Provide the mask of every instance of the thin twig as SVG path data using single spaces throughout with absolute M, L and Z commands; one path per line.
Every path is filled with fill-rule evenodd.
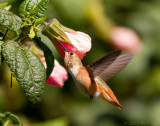
M 7 34 L 8 30 L 9 29 L 7 29 L 2 39 L 3 42 Z
M 11 89 L 12 87 L 12 72 L 11 74 Z
M 18 41 L 18 45 L 19 44 L 24 41 L 27 37 L 26 37 L 22 38 L 22 39 Z

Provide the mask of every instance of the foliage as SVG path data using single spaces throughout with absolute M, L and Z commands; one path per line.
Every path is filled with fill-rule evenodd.
M 2 53 L 5 60 L 8 65 L 13 73 L 13 77 L 14 75 L 17 79 L 17 80 L 21 86 L 25 93 L 28 98 L 28 100 L 35 104 L 41 101 L 41 99 L 43 92 L 46 78 L 45 71 L 44 67 L 40 60 L 32 53 L 23 48 L 20 47 L 15 41 L 11 40 L 7 41 L 2 45 Z
M 12 31 L 14 31 L 20 28 L 22 23 L 21 17 L 20 19 L 17 15 L 14 15 L 13 13 L 2 8 L 0 8 L 0 13 L 1 11 L 0 16 L 0 23 L 8 29 Z
M 20 5 L 19 10 L 19 14 L 22 19 L 25 23 L 31 24 L 36 20 L 44 17 L 46 12 L 47 7 L 49 0 L 24 0 L 24 2 Z
M 48 3 L 48 0 L 24 0 L 24 2 L 20 5 L 19 9 L 19 13 L 20 17 L 14 14 L 10 11 L 5 9 L 6 8 L 0 8 L 0 21 L 1 25 L 7 28 L 6 33 L 4 32 L 1 33 L 5 33 L 2 39 L 2 41 L 0 41 L 0 53 L 1 51 L 0 59 L 0 63 L 2 63 L 2 59 L 4 58 L 4 60 L 7 64 L 12 72 L 14 77 L 16 77 L 17 80 L 24 91 L 28 99 L 32 104 L 36 104 L 41 101 L 42 95 L 43 95 L 46 77 L 45 69 L 41 61 L 31 52 L 20 46 L 18 43 L 22 43 L 20 42 L 28 37 L 30 37 L 32 40 L 35 36 L 35 32 L 39 31 L 37 30 L 34 31 L 35 27 L 36 28 L 44 22 L 45 16 L 46 11 Z M 41 46 L 39 46 L 43 49 L 46 57 L 48 67 L 46 72 L 48 77 L 50 75 L 53 68 L 54 59 L 53 55 L 51 58 L 49 57 L 52 53 L 47 46 L 46 47 Z M 15 31 L 21 29 L 21 33 L 16 35 L 18 35 L 19 36 L 15 36 L 14 40 L 10 40 L 9 38 L 6 38 L 8 30 L 11 31 Z M 43 43 L 39 40 L 38 44 L 40 45 Z M 2 3 L 3 7 L 7 5 L 8 4 Z M 31 31 L 30 35 L 28 35 L 29 31 Z M 45 49 L 47 48 L 49 51 L 44 50 Z M 34 26 L 34 22 L 36 22 L 35 24 Z
M 23 125 L 20 119 L 15 115 L 9 112 L 4 112 L 6 113 L 0 113 L 0 122 L 2 122 L 6 121 L 6 123 L 8 123 L 7 120 L 9 120 L 14 124 L 19 126 L 23 126 Z M 4 125 L 5 125 L 5 124 L 4 123 Z
M 44 23 L 45 19 L 45 15 L 47 7 L 49 0 L 24 0 L 20 6 L 19 9 L 19 13 L 20 17 L 14 14 L 10 11 L 6 9 L 8 3 L 2 3 L 0 9 L 0 24 L 6 28 L 7 29 L 1 29 L 2 34 L 4 34 L 1 41 L 0 42 L 0 64 L 1 64 L 3 60 L 4 60 L 9 67 L 13 75 L 17 80 L 26 95 L 28 100 L 33 104 L 36 104 L 40 102 L 44 91 L 45 83 L 46 80 L 48 78 L 52 71 L 54 66 L 54 57 L 52 52 L 41 40 L 37 33 L 40 29 L 38 28 Z M 23 46 L 22 48 L 20 43 L 29 37 L 31 42 L 36 41 L 36 42 L 43 51 L 47 62 L 47 68 L 46 73 L 44 67 L 42 63 L 37 56 L 28 50 L 26 50 Z M 13 37 L 15 38 L 7 37 L 11 34 L 6 35 L 8 31 L 19 31 L 17 30 L 21 31 L 18 35 Z M 17 117 L 12 115 L 13 114 L 7 114 L 9 115 L 4 115 L 12 119 L 13 123 L 18 124 L 14 121 Z M 34 40 L 32 39 L 35 38 Z M 47 74 L 47 78 L 46 77 Z

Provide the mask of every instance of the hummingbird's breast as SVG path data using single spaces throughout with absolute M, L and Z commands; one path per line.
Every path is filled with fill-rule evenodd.
M 73 67 L 68 70 L 75 82 L 77 87 L 88 96 L 93 96 L 96 90 L 96 86 L 93 82 L 92 84 L 92 80 L 91 77 L 90 77 L 88 72 L 85 67 L 79 66 L 75 66 Z

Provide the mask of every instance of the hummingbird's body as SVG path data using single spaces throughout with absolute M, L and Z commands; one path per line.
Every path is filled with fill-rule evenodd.
M 93 85 L 93 81 L 90 76 L 87 70 L 83 65 L 80 60 L 78 56 L 74 53 L 74 58 L 69 58 L 67 57 L 71 57 L 70 54 L 71 53 L 66 53 L 64 59 L 64 64 L 67 70 L 71 75 L 75 82 L 77 87 L 78 87 L 78 89 L 82 91 L 88 96 L 92 97 L 94 94 L 96 90 L 96 87 L 94 83 Z
M 65 51 L 64 64 L 67 70 L 71 75 L 75 82 L 78 89 L 91 98 L 95 98 L 100 96 L 105 100 L 116 106 L 120 109 L 121 109 L 121 106 L 118 101 L 114 94 L 107 84 L 104 82 L 106 81 L 119 72 L 128 64 L 132 57 L 133 56 L 128 54 L 119 56 L 121 52 L 122 51 L 117 51 L 107 55 L 91 64 L 86 67 L 84 67 L 81 61 L 78 56 L 73 52 L 71 52 L 67 51 L 65 47 L 58 41 L 58 42 L 64 50 Z
M 64 63 L 65 66 L 67 70 L 71 75 L 75 82 L 78 89 L 82 91 L 83 93 L 91 98 L 96 98 L 101 96 L 105 99 L 109 100 L 112 104 L 119 106 L 120 106 L 119 102 L 118 101 L 109 87 L 99 76 L 93 77 L 89 74 L 89 67 L 87 68 L 82 65 L 81 61 L 76 54 L 73 55 L 75 55 L 73 59 L 75 61 L 72 61 L 72 58 L 67 58 L 70 57 L 70 52 L 69 52 L 65 54 Z M 111 95 L 112 93 L 113 95 L 111 96 L 114 96 L 111 98 L 110 94 Z M 114 100 L 112 100 L 113 97 L 114 98 Z M 108 91 L 108 95 L 107 93 Z

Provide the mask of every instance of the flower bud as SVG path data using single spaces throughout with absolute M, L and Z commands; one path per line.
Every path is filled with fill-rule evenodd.
M 57 60 L 55 60 L 54 63 L 55 65 L 51 74 L 46 81 L 46 83 L 50 85 L 59 87 L 63 87 L 64 83 L 68 78 L 68 76 L 67 72 L 64 67 L 59 64 Z M 44 56 L 43 58 L 42 56 L 41 60 L 45 67 L 46 69 L 46 64 Z
M 61 47 L 57 41 L 57 40 L 61 42 L 65 48 L 69 51 L 75 52 L 80 58 L 81 59 L 83 58 L 87 51 L 88 52 L 91 48 L 91 38 L 86 34 L 81 32 L 77 32 L 71 29 L 67 28 L 62 25 L 55 19 L 52 19 L 43 29 L 43 34 L 47 36 L 53 43 L 57 49 L 61 54 L 64 59 L 64 51 Z
M 72 44 L 67 36 L 64 31 L 65 31 L 65 30 L 74 32 L 74 31 L 70 29 L 65 27 L 58 22 L 58 20 L 54 19 L 52 19 L 49 23 L 48 22 L 44 28 L 43 27 L 42 33 L 45 35 L 54 43 L 55 39 L 59 40 L 60 41 L 66 42 L 67 43 Z
M 63 46 L 69 51 L 74 52 L 78 55 L 80 59 L 83 59 L 84 55 L 85 57 L 86 52 L 88 52 L 91 48 L 91 39 L 87 34 L 80 32 L 75 32 L 77 33 L 73 32 L 75 33 L 69 32 L 65 32 L 68 37 L 72 43 L 72 45 L 64 42 L 62 41 L 60 41 Z M 64 50 L 63 50 L 58 42 L 56 42 L 58 46 L 60 52 L 63 58 L 64 58 Z
M 131 52 L 137 52 L 139 51 L 141 47 L 141 43 L 139 38 L 136 33 L 132 30 L 124 27 L 115 27 L 111 30 L 110 35 L 110 37 L 113 43 L 113 44 L 116 48 Z

